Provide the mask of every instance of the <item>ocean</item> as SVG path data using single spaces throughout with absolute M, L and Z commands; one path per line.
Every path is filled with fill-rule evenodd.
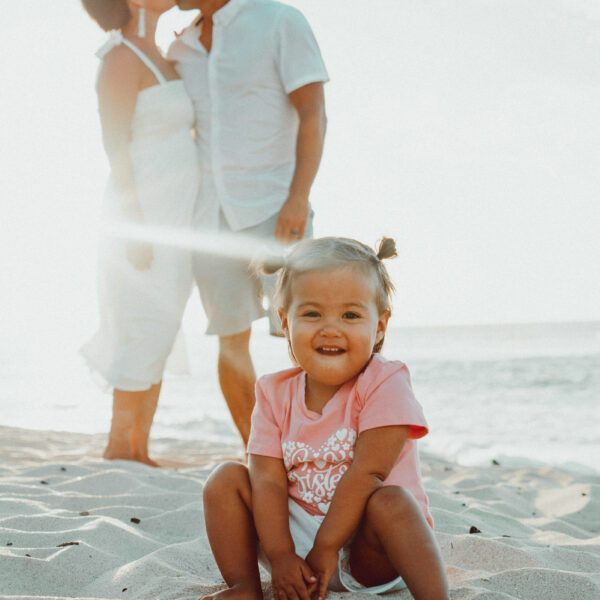
M 410 369 L 414 391 L 424 409 L 431 431 L 420 443 L 421 448 L 463 464 L 489 465 L 494 460 L 502 464 L 526 466 L 548 464 L 581 471 L 600 472 L 600 322 L 407 328 L 389 327 L 383 352 L 386 357 L 404 361 Z M 95 381 L 78 355 L 77 346 L 85 340 L 86 331 L 59 341 L 41 331 L 36 343 L 19 343 L 19 337 L 0 347 L 0 358 L 4 366 L 4 379 L 0 399 L 0 424 L 24 428 L 92 433 L 107 432 L 110 423 L 111 394 Z M 216 372 L 216 339 L 203 336 L 200 308 L 193 303 L 184 320 L 183 341 L 179 344 L 165 378 L 163 392 L 152 432 L 152 438 L 234 440 L 237 436 L 219 390 Z M 255 326 L 252 350 L 258 375 L 290 366 L 285 340 L 269 337 L 264 320 Z

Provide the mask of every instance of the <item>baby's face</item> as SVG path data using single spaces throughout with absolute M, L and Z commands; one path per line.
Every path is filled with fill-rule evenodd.
M 281 314 L 283 327 L 287 334 L 294 355 L 298 363 L 306 372 L 310 381 L 336 389 L 359 373 L 368 361 L 374 347 L 384 336 L 388 318 L 387 312 L 380 316 L 376 302 L 376 287 L 375 276 L 358 268 L 349 267 L 338 269 L 311 272 L 296 276 L 292 282 L 291 295 L 292 301 L 287 311 Z

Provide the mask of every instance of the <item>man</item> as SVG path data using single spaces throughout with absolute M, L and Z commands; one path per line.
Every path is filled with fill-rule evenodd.
M 195 216 L 196 226 L 217 228 L 220 232 L 262 240 L 275 239 L 282 243 L 293 243 L 312 233 L 309 193 L 320 163 L 326 126 L 323 86 L 328 77 L 317 43 L 303 15 L 296 9 L 272 0 L 176 0 L 181 10 L 200 9 L 201 15 L 171 45 L 168 57 L 174 61 L 194 104 L 203 183 Z M 194 273 L 209 323 L 206 333 L 219 335 L 218 371 L 221 389 L 244 443 L 248 440 L 254 397 L 255 374 L 249 350 L 251 322 L 265 315 L 259 281 L 251 276 L 247 261 L 220 256 L 216 254 L 195 254 Z

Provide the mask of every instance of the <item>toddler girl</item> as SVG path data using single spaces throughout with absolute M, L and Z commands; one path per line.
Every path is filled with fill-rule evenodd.
M 280 264 L 269 264 L 263 269 L 269 273 L 281 268 L 276 301 L 291 355 L 298 367 L 262 377 L 257 383 L 251 433 L 248 445 L 249 467 L 235 463 L 222 464 L 208 479 L 204 493 L 206 528 L 215 559 L 229 588 L 215 596 L 262 598 L 258 561 L 271 571 L 274 600 L 307 600 L 313 595 L 322 600 L 327 589 L 378 593 L 408 587 L 415 599 L 448 599 L 446 580 L 422 483 L 415 440 L 427 434 L 427 423 L 411 389 L 409 373 L 403 362 L 385 360 L 380 354 L 390 313 L 393 287 L 382 260 L 396 255 L 394 240 L 385 238 L 376 252 L 358 241 L 342 238 L 324 238 L 301 241 Z

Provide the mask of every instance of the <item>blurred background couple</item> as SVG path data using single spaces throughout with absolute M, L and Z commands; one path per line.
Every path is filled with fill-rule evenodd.
M 272 280 L 259 280 L 249 269 L 250 256 L 227 248 L 252 247 L 251 242 L 290 244 L 312 234 L 312 212 L 308 197 L 321 160 L 326 126 L 323 85 L 329 78 L 311 27 L 299 10 L 272 0 L 177 0 L 181 10 L 199 9 L 190 25 L 175 37 L 165 57 L 154 42 L 159 17 L 175 5 L 174 0 L 81 0 L 88 14 L 111 36 L 97 53 L 101 61 L 97 82 L 98 103 L 104 144 L 111 171 L 105 198 L 106 222 L 125 224 L 125 235 L 102 236 L 98 267 L 99 329 L 82 351 L 89 365 L 113 388 L 113 416 L 105 458 L 134 460 L 157 466 L 148 453 L 148 439 L 160 393 L 165 364 L 173 346 L 191 290 L 197 286 L 208 321 L 207 333 L 219 337 L 218 375 L 223 394 L 242 440 L 247 443 L 254 400 L 255 373 L 249 349 L 251 322 L 266 315 L 262 300 L 275 287 Z M 182 248 L 177 239 L 190 231 L 214 241 L 213 250 L 192 252 Z M 152 241 L 152 231 L 171 232 L 174 244 Z M 271 315 L 271 333 L 278 334 L 277 318 Z

